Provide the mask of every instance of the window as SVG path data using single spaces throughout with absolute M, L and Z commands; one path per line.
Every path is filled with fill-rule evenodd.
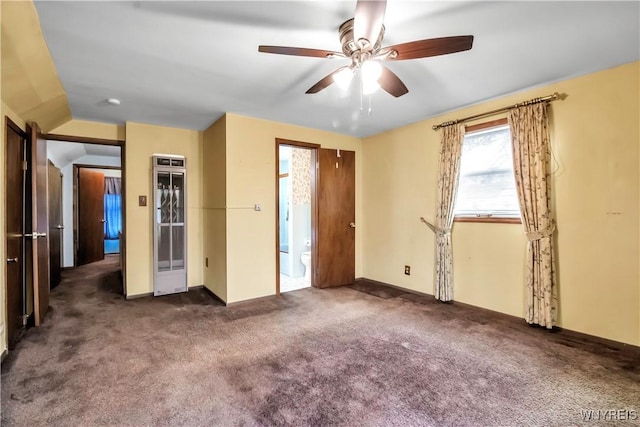
M 491 127 L 479 126 L 475 130 L 467 131 L 463 143 L 461 158 L 459 184 L 455 203 L 454 214 L 457 220 L 480 220 L 496 222 L 520 222 L 520 215 L 513 166 L 510 130 L 504 119 L 497 123 L 493 122 Z

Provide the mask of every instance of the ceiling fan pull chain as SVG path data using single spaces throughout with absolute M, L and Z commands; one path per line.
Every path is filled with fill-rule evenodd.
M 370 116 L 372 112 L 371 99 L 371 94 L 369 94 L 368 97 L 368 101 L 369 105 L 368 110 L 368 115 Z
M 360 87 L 360 111 L 362 111 L 364 110 L 363 105 L 363 93 L 364 89 L 363 88 L 363 84 L 361 80 Z

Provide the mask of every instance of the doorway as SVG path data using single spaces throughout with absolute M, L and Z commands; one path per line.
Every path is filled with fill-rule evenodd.
M 63 201 L 62 194 L 63 176 L 61 171 L 49 159 L 48 166 L 48 206 L 49 228 L 49 242 L 50 276 L 50 289 L 54 288 L 61 282 L 62 256 L 63 249 L 62 244 L 62 235 L 64 227 L 62 220 L 62 211 Z
M 74 226 L 73 230 L 75 249 L 75 266 L 90 264 L 104 259 L 106 254 L 119 254 L 119 237 L 122 230 L 121 191 L 121 169 L 117 166 L 104 166 L 77 164 L 73 163 L 73 186 Z
M 125 226 L 124 228 L 125 202 L 124 141 L 55 135 L 45 135 L 48 142 L 47 155 L 52 164 L 59 169 L 62 176 L 62 206 L 60 214 L 62 218 L 61 231 L 61 265 L 63 270 L 88 264 L 108 258 L 108 262 L 118 262 L 124 281 Z M 126 296 L 126 282 L 121 292 Z
M 6 164 L 5 174 L 6 190 L 5 194 L 6 232 L 6 314 L 7 322 L 7 336 L 9 348 L 12 348 L 23 330 L 25 323 L 25 315 L 28 311 L 27 305 L 27 249 L 24 238 L 26 219 L 26 167 L 26 152 L 27 134 L 11 121 L 6 119 Z
M 4 208 L 7 214 L 6 227 L 6 270 L 7 276 L 5 308 L 7 316 L 7 339 L 9 348 L 13 348 L 27 325 L 41 326 L 49 307 L 49 253 L 48 220 L 46 142 L 43 138 L 37 123 L 27 123 L 25 132 L 6 116 L 5 134 L 6 138 L 5 177 L 6 186 Z
M 287 291 L 311 286 L 319 288 L 326 288 L 353 284 L 355 280 L 355 235 L 356 231 L 355 214 L 355 151 L 320 148 L 320 145 L 276 138 L 276 145 L 276 263 L 276 295 Z M 289 194 L 295 192 L 295 181 L 307 180 L 296 175 L 293 158 L 297 149 L 306 150 L 310 159 L 308 167 L 309 194 L 296 199 Z M 304 216 L 297 235 L 295 221 L 296 210 L 304 210 L 295 206 L 297 202 L 310 200 L 310 229 L 304 227 Z M 300 272 L 287 263 L 306 265 L 303 261 L 308 255 L 310 259 L 310 268 L 302 271 L 308 274 L 309 281 L 305 283 L 303 274 L 302 284 L 299 278 Z M 299 192 L 304 190 L 307 186 L 300 186 Z M 299 166 L 300 171 L 304 170 L 305 166 Z M 290 280 L 295 282 L 289 287 Z
M 277 243 L 276 254 L 277 275 L 276 286 L 276 293 L 288 292 L 309 287 L 314 285 L 314 272 L 315 262 L 313 261 L 315 249 L 316 194 L 316 158 L 318 145 L 286 140 L 276 139 L 276 156 L 277 160 L 276 181 L 277 209 L 276 239 Z

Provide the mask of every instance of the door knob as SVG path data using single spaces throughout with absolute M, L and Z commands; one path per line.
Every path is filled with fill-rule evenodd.
M 58 224 L 57 229 L 64 229 L 64 226 L 63 225 L 59 225 Z
M 352 222 L 348 225 L 352 228 L 356 228 L 356 224 L 353 222 Z
M 7 258 L 7 263 L 18 263 L 18 258 L 16 257 L 12 258 Z
M 102 219 L 101 222 L 104 223 L 107 221 L 104 219 Z
M 33 239 L 31 240 L 35 240 L 39 237 L 46 237 L 47 235 L 47 233 L 41 233 L 36 231 L 36 232 L 31 233 L 27 233 L 22 236 L 25 237 L 30 237 Z

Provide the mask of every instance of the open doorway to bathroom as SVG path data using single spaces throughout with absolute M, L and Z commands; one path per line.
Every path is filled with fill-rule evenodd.
M 277 246 L 276 260 L 277 270 L 276 293 L 288 292 L 313 286 L 314 280 L 314 260 L 316 209 L 316 153 L 318 145 L 286 140 L 276 139 L 277 174 L 276 185 L 277 193 L 277 219 L 276 234 Z

